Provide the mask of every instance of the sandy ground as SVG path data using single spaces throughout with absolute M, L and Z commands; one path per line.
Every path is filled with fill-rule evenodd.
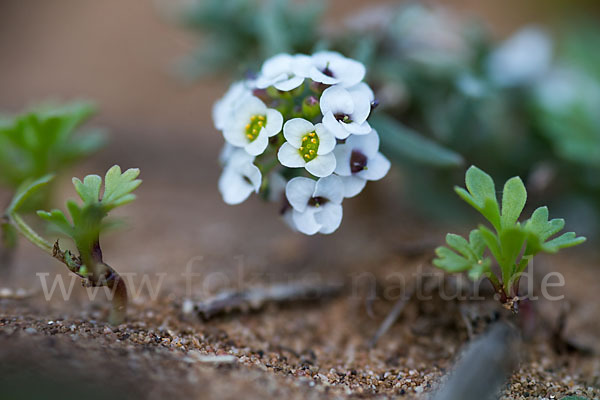
M 102 111 L 93 123 L 109 128 L 111 141 L 108 148 L 72 172 L 77 176 L 102 171 L 114 163 L 143 169 L 138 202 L 120 211 L 130 226 L 102 242 L 106 260 L 122 273 L 130 273 L 137 291 L 145 275 L 157 293 L 142 289 L 132 302 L 126 324 L 113 328 L 106 324 L 107 301 L 89 301 L 83 288 L 75 281 L 71 302 L 57 294 L 45 302 L 38 273 L 48 273 L 50 282 L 59 273 L 68 285 L 71 279 L 62 266 L 22 242 L 13 269 L 1 273 L 0 286 L 34 291 L 25 299 L 0 299 L 0 398 L 107 398 L 255 398 L 424 398 L 448 371 L 470 337 L 462 314 L 473 305 L 467 302 L 411 301 L 402 315 L 373 350 L 366 345 L 394 303 L 381 297 L 399 275 L 408 283 L 419 265 L 428 268 L 433 246 L 441 241 L 442 233 L 406 211 L 398 184 L 402 177 L 394 172 L 387 180 L 370 186 L 363 197 L 346 202 L 343 226 L 334 236 L 309 238 L 291 233 L 276 216 L 276 207 L 253 199 L 239 207 L 224 206 L 215 187 L 219 175 L 216 160 L 222 141 L 210 123 L 210 106 L 226 86 L 221 79 L 186 87 L 167 72 L 175 59 L 192 48 L 195 40 L 160 20 L 150 1 L 53 0 L 34 4 L 15 0 L 0 2 L 0 110 L 15 111 L 36 99 L 87 97 L 99 102 Z M 536 303 L 532 318 L 527 319 L 520 367 L 504 390 L 504 398 L 560 398 L 566 393 L 598 398 L 600 379 L 597 258 L 583 250 L 538 263 L 541 271 L 559 270 L 566 276 L 565 301 Z M 274 306 L 249 314 L 234 314 L 207 321 L 181 311 L 184 298 L 199 300 L 228 288 L 253 287 L 308 279 L 347 284 L 341 296 L 326 301 Z M 479 15 L 514 16 L 498 28 L 500 32 L 531 18 L 532 13 L 510 14 L 510 7 L 481 7 L 480 2 L 459 1 L 459 6 Z M 579 350 L 561 355 L 551 337 L 559 314 L 567 302 L 571 307 L 565 331 Z M 363 2 L 334 0 L 332 21 Z M 482 332 L 498 307 L 487 303 L 475 323 Z M 360 280 L 359 288 L 375 284 L 379 298 L 369 302 L 365 290 L 352 294 L 352 279 Z M 74 195 L 67 178 L 60 181 L 64 192 L 55 202 Z M 190 268 L 199 275 L 188 285 L 183 275 Z

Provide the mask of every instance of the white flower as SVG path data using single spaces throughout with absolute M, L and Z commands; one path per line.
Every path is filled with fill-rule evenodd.
M 362 135 L 367 134 L 372 131 L 367 119 L 371 110 L 371 105 L 374 99 L 374 94 L 367 84 L 361 83 L 351 88 L 343 88 L 339 86 L 333 86 L 328 88 L 324 91 L 320 100 L 320 106 L 323 116 L 323 123 L 327 129 L 333 133 L 337 139 L 345 139 L 351 134 Z
M 521 30 L 515 34 L 503 43 L 492 53 L 487 61 L 487 67 L 488 73 L 492 81 L 498 85 L 507 87 L 531 83 L 537 80 L 547 72 L 550 66 L 552 59 L 552 43 L 549 37 L 543 30 L 534 27 L 530 27 Z
M 268 145 L 269 138 L 278 134 L 281 130 L 283 122 L 283 117 L 277 110 L 268 108 L 261 100 L 254 96 L 250 96 L 241 101 L 227 123 L 224 130 L 224 136 L 227 142 L 237 147 L 242 147 L 251 155 L 256 156 L 262 154 Z
M 292 218 L 296 229 L 305 234 L 312 235 L 318 232 L 324 234 L 329 234 L 334 232 L 340 225 L 343 214 L 342 206 L 343 194 L 343 186 L 340 178 L 335 175 L 331 175 L 317 181 L 303 177 L 292 178 L 287 185 L 286 190 L 286 196 L 292 208 Z
M 321 123 L 314 125 L 310 122 L 301 118 L 295 118 L 286 122 L 283 128 L 284 137 L 288 141 L 282 145 L 278 153 L 278 158 L 282 165 L 291 168 L 297 168 L 304 167 L 311 174 L 318 177 L 324 177 L 333 173 L 336 165 L 335 157 L 332 152 L 336 144 L 336 140 L 332 133 Z
M 344 87 L 350 87 L 355 85 L 362 81 L 365 76 L 366 70 L 365 66 L 361 63 L 355 60 L 347 58 L 336 52 L 324 51 L 313 54 L 312 59 L 312 65 L 309 71 L 309 77 L 314 81 L 329 85 L 340 85 Z
M 379 137 L 376 131 L 374 130 L 367 135 L 349 137 L 344 144 L 337 146 L 334 151 L 337 163 L 335 173 L 339 175 L 344 186 L 344 197 L 353 197 L 360 193 L 368 181 L 373 181 L 381 179 L 387 174 L 391 166 L 390 161 L 379 152 Z
M 262 182 L 262 175 L 259 169 L 253 163 L 255 157 L 251 156 L 241 149 L 235 149 L 231 154 L 217 185 L 225 203 L 232 205 L 239 204 L 246 200 L 252 192 L 258 193 Z
M 214 104 L 212 111 L 213 122 L 218 130 L 222 130 L 225 128 L 226 124 L 231 118 L 236 106 L 239 102 L 252 95 L 251 89 L 246 81 L 239 81 L 232 84 L 224 96 Z
M 262 67 L 261 72 L 256 82 L 257 88 L 264 89 L 273 86 L 277 89 L 283 91 L 290 91 L 300 86 L 308 75 L 311 60 L 309 56 L 303 55 L 291 55 L 283 53 L 272 57 L 265 62 Z

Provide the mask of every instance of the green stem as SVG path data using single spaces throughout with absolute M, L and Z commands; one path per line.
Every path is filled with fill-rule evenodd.
M 16 213 L 13 212 L 9 217 L 11 221 L 18 231 L 28 240 L 35 245 L 49 254 L 53 256 L 53 245 L 44 239 L 32 228 Z

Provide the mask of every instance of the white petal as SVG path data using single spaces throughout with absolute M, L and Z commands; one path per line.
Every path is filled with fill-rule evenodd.
M 245 179 L 232 168 L 226 168 L 223 172 L 219 180 L 219 190 L 222 195 L 224 202 L 231 205 L 239 204 L 246 200 L 254 190 L 253 186 L 248 183 Z
M 278 159 L 282 165 L 291 168 L 296 168 L 303 167 L 307 164 L 300 154 L 297 148 L 293 147 L 290 143 L 286 142 L 281 147 L 278 152 Z
M 251 92 L 244 81 L 239 81 L 232 84 L 224 96 L 214 104 L 212 111 L 213 120 L 217 129 L 223 130 L 228 121 L 230 120 L 236 104 L 247 96 L 251 95 Z
M 336 158 L 336 166 L 335 173 L 341 176 L 350 176 L 352 173 L 350 164 L 353 147 L 348 144 L 348 142 L 352 137 L 348 139 L 346 144 L 336 146 L 333 152 Z
M 308 133 L 314 131 L 315 127 L 312 123 L 304 119 L 300 118 L 295 118 L 286 122 L 283 128 L 284 136 L 289 143 L 298 149 L 302 144 L 302 138 Z
M 285 80 L 283 80 L 274 84 L 273 86 L 277 89 L 285 92 L 290 91 L 297 88 L 302 85 L 304 81 L 303 77 L 292 76 L 292 77 Z
M 316 184 L 315 180 L 303 177 L 297 177 L 292 179 L 287 183 L 285 191 L 286 197 L 293 208 L 301 212 L 305 211 L 308 206 L 308 202 L 313 196 L 315 190 Z
M 223 135 L 226 141 L 232 145 L 238 147 L 243 147 L 248 144 L 248 140 L 246 136 L 245 129 L 245 121 L 238 119 L 232 119 L 227 123 L 223 132 Z
M 333 72 L 335 77 L 339 79 L 342 85 L 348 87 L 352 86 L 360 82 L 364 79 L 366 72 L 365 66 L 361 63 L 355 60 L 345 58 L 344 60 L 340 60 L 332 62 L 331 68 Z
M 229 156 L 226 166 L 231 168 L 233 167 L 238 168 L 246 164 L 252 164 L 256 158 L 253 156 L 248 154 L 244 149 L 238 148 L 232 148 L 234 149 Z
M 353 197 L 359 194 L 363 190 L 366 185 L 367 180 L 354 175 L 341 177 L 340 178 L 342 181 L 344 188 L 344 197 L 349 198 Z
M 340 80 L 336 78 L 328 76 L 315 67 L 312 67 L 309 73 L 310 78 L 314 81 L 328 85 L 334 85 L 340 82 Z
M 296 227 L 299 231 L 307 235 L 313 235 L 317 233 L 321 227 L 315 220 L 315 211 L 316 211 L 314 207 L 308 207 L 303 213 L 297 210 L 293 210 L 293 220 Z
M 295 55 L 292 63 L 292 67 L 293 73 L 297 76 L 301 77 L 306 78 L 310 76 L 310 72 L 312 65 L 312 57 L 302 54 Z
M 262 174 L 257 166 L 251 163 L 247 163 L 242 166 L 238 170 L 241 175 L 248 180 L 254 190 L 254 192 L 258 193 L 260 189 L 262 182 Z
M 274 109 L 267 109 L 266 114 L 267 123 L 265 127 L 266 132 L 268 137 L 276 136 L 281 131 L 283 123 L 283 118 L 280 112 Z
M 317 133 L 319 140 L 319 147 L 317 151 L 317 155 L 321 155 L 329 153 L 334 149 L 337 142 L 335 137 L 322 123 L 318 123 L 320 124 L 315 125 L 315 132 Z
M 315 213 L 314 217 L 317 224 L 321 225 L 319 232 L 323 234 L 330 234 L 337 230 L 341 223 L 343 216 L 343 210 L 341 205 L 332 203 L 328 203 L 323 206 Z
M 323 93 L 320 99 L 320 106 L 321 110 L 324 115 L 329 112 L 336 114 L 340 113 L 343 114 L 352 114 L 354 111 L 354 102 L 350 93 L 345 89 L 338 86 L 333 86 L 326 89 Z
M 379 136 L 375 130 L 372 130 L 369 134 L 365 135 L 353 135 L 347 139 L 346 144 L 352 148 L 358 150 L 368 158 L 375 156 L 378 152 L 380 144 Z
M 293 56 L 285 53 L 281 53 L 274 56 L 265 61 L 261 69 L 261 73 L 265 76 L 271 78 L 290 72 L 292 68 Z
M 359 135 L 364 135 L 369 134 L 372 130 L 370 124 L 366 121 L 360 124 L 359 124 L 355 122 L 349 123 L 341 123 L 345 129 L 347 131 L 352 134 Z
M 346 139 L 350 134 L 344 127 L 344 125 L 335 119 L 335 117 L 332 112 L 327 112 L 323 118 L 323 124 L 327 130 L 334 134 L 337 139 Z
M 348 90 L 353 100 L 354 107 L 354 111 L 352 114 L 352 120 L 360 124 L 365 121 L 368 117 L 371 111 L 371 105 L 374 99 L 374 95 L 372 91 L 368 85 L 364 83 L 361 83 Z
M 317 177 L 326 177 L 332 174 L 335 169 L 336 165 L 336 161 L 335 156 L 331 153 L 322 155 L 318 155 L 312 160 L 306 163 L 305 167 L 308 172 Z
M 268 137 L 265 128 L 262 128 L 257 137 L 253 141 L 248 143 L 244 148 L 248 154 L 255 156 L 262 154 L 268 146 Z
M 364 179 L 372 181 L 382 179 L 388 172 L 391 166 L 390 161 L 380 153 L 377 153 L 375 156 L 369 159 L 367 165 L 367 169 L 366 169 L 355 174 Z
M 343 184 L 339 176 L 333 175 L 329 176 L 324 178 L 319 179 L 316 184 L 312 197 L 323 197 L 336 204 L 341 204 L 343 197 Z
M 219 162 L 221 166 L 223 166 L 228 163 L 229 160 L 237 148 L 226 141 L 225 144 L 222 149 L 219 155 Z
M 266 114 L 267 108 L 265 104 L 258 98 L 254 96 L 250 96 L 241 101 L 237 109 L 234 114 L 234 118 L 239 119 L 248 119 L 253 115 L 262 115 Z M 246 125 L 249 121 L 241 121 Z

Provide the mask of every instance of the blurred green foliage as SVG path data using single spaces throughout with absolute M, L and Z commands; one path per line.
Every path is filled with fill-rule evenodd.
M 75 103 L 66 105 L 38 107 L 15 117 L 6 117 L 0 120 L 0 183 L 14 190 L 27 180 L 39 178 L 47 174 L 58 172 L 96 151 L 104 144 L 104 135 L 97 130 L 78 131 L 81 125 L 94 114 L 94 107 L 87 103 Z
M 246 0 L 203 0 L 190 2 L 180 15 L 181 23 L 188 28 L 204 33 L 202 47 L 184 60 L 182 64 L 183 73 L 191 77 L 225 71 L 236 74 L 243 73 L 249 70 L 258 68 L 264 59 L 281 52 L 310 52 L 314 45 L 318 40 L 318 24 L 324 9 L 323 2 L 313 0 L 295 3 L 289 0 L 250 1 Z
M 308 53 L 325 48 L 339 51 L 366 64 L 370 83 L 381 105 L 373 116 L 373 125 L 380 133 L 383 152 L 402 168 L 408 195 L 420 209 L 443 218 L 465 218 L 458 201 L 446 190 L 459 181 L 463 172 L 459 166 L 476 164 L 499 179 L 522 176 L 527 184 L 530 200 L 549 203 L 573 222 L 581 232 L 590 235 L 598 230 L 600 203 L 600 56 L 596 48 L 600 40 L 600 29 L 594 24 L 579 24 L 567 29 L 554 41 L 542 30 L 535 28 L 526 29 L 504 43 L 496 43 L 480 21 L 466 20 L 445 9 L 416 3 L 397 6 L 371 6 L 341 23 L 326 22 L 321 2 L 296 2 L 289 0 L 238 0 L 226 2 L 215 0 L 197 0 L 181 11 L 182 23 L 204 33 L 203 43 L 186 64 L 188 74 L 200 76 L 218 71 L 238 74 L 255 72 L 265 58 L 279 52 Z

